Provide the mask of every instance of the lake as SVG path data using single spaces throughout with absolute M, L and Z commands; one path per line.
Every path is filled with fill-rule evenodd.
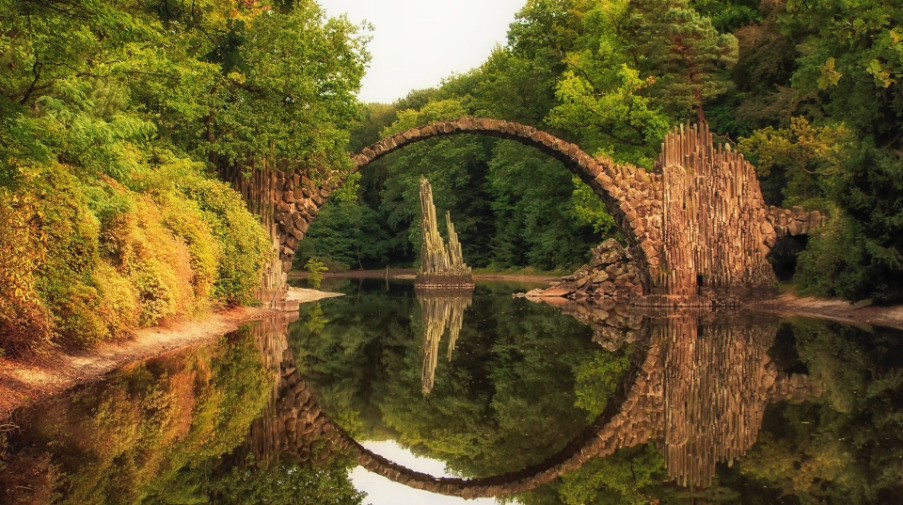
M 207 345 L 124 367 L 98 383 L 81 386 L 67 395 L 15 413 L 0 437 L 0 503 L 278 503 L 325 504 L 362 503 L 491 503 L 552 504 L 666 503 L 903 503 L 903 337 L 900 332 L 741 312 L 650 312 L 624 307 L 592 308 L 562 301 L 554 306 L 511 296 L 527 287 L 489 282 L 464 291 L 417 291 L 411 283 L 353 279 L 323 286 L 347 295 L 302 306 L 299 314 L 267 318 Z

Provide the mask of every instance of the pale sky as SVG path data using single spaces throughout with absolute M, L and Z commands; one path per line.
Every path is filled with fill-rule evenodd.
M 359 97 L 364 102 L 390 103 L 405 96 L 412 90 L 434 87 L 440 84 L 443 78 L 470 70 L 484 63 L 496 45 L 505 45 L 508 27 L 515 15 L 525 4 L 527 0 L 316 0 L 331 18 L 345 13 L 355 25 L 367 20 L 373 27 L 372 39 L 368 46 L 372 58 Z
M 370 505 L 494 505 L 498 502 L 493 498 L 482 498 L 470 500 L 454 497 L 433 494 L 426 491 L 414 489 L 368 471 L 358 465 L 351 473 L 350 477 L 355 488 L 367 493 L 364 503 Z M 445 464 L 440 461 L 416 456 L 393 441 L 374 442 L 362 442 L 365 448 L 407 468 L 438 477 L 452 477 L 445 470 Z

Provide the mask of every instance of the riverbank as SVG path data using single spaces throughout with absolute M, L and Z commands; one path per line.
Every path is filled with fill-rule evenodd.
M 775 314 L 785 317 L 802 317 L 829 320 L 851 325 L 864 325 L 885 327 L 903 330 L 903 305 L 887 306 L 877 306 L 857 304 L 852 304 L 843 300 L 802 297 L 789 293 L 785 293 L 774 299 L 758 302 L 751 306 L 756 310 Z
M 68 352 L 56 350 L 25 360 L 0 359 L 0 420 L 7 418 L 13 410 L 40 400 L 60 394 L 79 384 L 99 379 L 106 374 L 131 362 L 144 360 L 203 344 L 237 329 L 243 324 L 260 319 L 274 311 L 251 307 L 237 307 L 205 316 L 201 319 L 176 322 L 166 326 L 140 329 L 133 338 L 118 343 L 104 343 L 90 350 Z M 304 303 L 342 295 L 309 289 L 290 288 L 287 300 Z
M 351 270 L 343 272 L 327 272 L 322 274 L 324 279 L 377 279 L 400 280 L 412 280 L 416 279 L 417 269 L 389 269 L 387 270 Z M 561 275 L 549 274 L 492 273 L 484 273 L 474 272 L 474 281 L 501 282 L 544 283 L 558 279 Z M 289 280 L 307 279 L 310 273 L 302 271 L 292 271 L 288 275 Z

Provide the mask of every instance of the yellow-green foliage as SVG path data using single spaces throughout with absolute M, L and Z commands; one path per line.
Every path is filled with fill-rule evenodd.
M 100 295 L 93 281 L 93 272 L 100 259 L 98 252 L 99 242 L 100 222 L 88 206 L 88 200 L 78 179 L 63 165 L 56 165 L 38 175 L 33 192 L 40 196 L 39 205 L 43 216 L 42 229 L 47 236 L 46 245 L 47 264 L 36 276 L 37 289 L 53 314 L 53 326 L 57 339 L 67 344 L 82 346 L 110 337 L 108 326 L 96 310 L 100 303 Z
M 44 262 L 44 236 L 37 222 L 39 216 L 33 198 L 0 188 L 0 264 L 0 354 L 7 352 L 18 354 L 29 352 L 47 341 L 50 335 L 49 313 L 35 290 L 35 272 Z
M 222 260 L 220 264 L 218 280 L 215 287 L 216 297 L 221 301 L 232 304 L 250 302 L 253 298 L 253 292 L 259 283 L 262 270 L 271 252 L 272 246 L 257 219 L 247 212 L 238 194 L 224 184 L 209 180 L 199 178 L 190 185 L 186 184 L 182 188 L 186 195 L 196 201 L 201 209 L 204 219 L 222 245 Z
M 69 399 L 44 407 L 40 414 L 28 422 L 29 434 L 45 452 L 31 455 L 35 461 L 43 461 L 57 469 L 50 489 L 66 489 L 57 502 L 66 504 L 139 503 L 150 493 L 166 488 L 182 469 L 222 455 L 238 446 L 246 437 L 251 423 L 259 416 L 271 394 L 273 385 L 269 383 L 254 339 L 245 333 L 233 339 L 225 338 L 216 345 L 138 365 L 121 372 L 109 381 L 82 390 Z M 0 502 L 5 483 L 0 481 Z M 16 460 L 29 461 L 17 454 Z
M 138 326 L 139 318 L 139 305 L 138 292 L 131 280 L 110 265 L 103 263 L 97 266 L 94 273 L 94 277 L 101 300 L 97 310 L 101 318 L 106 322 L 111 336 L 118 337 L 127 335 Z
M 107 177 L 84 177 L 69 165 L 57 164 L 34 171 L 33 177 L 14 190 L 0 189 L 0 224 L 4 230 L 0 242 L 0 348 L 15 355 L 29 352 L 53 340 L 63 345 L 81 347 L 131 334 L 135 329 L 206 310 L 212 305 L 250 302 L 271 248 L 262 227 L 245 207 L 239 195 L 223 183 L 206 178 L 194 164 L 171 164 L 153 172 L 135 173 L 127 186 Z
M 189 201 L 188 205 L 199 210 L 199 222 L 186 223 L 170 218 L 168 222 L 193 248 L 195 262 L 211 269 L 214 263 L 213 257 L 218 259 L 217 275 L 213 287 L 214 298 L 221 303 L 234 304 L 247 303 L 253 301 L 253 292 L 258 285 L 264 266 L 272 252 L 272 245 L 261 225 L 247 210 L 239 194 L 225 184 L 202 175 L 197 165 L 175 160 L 134 182 L 133 186 L 153 193 L 157 202 L 168 199 Z M 208 228 L 219 245 L 219 250 L 210 249 L 192 237 L 202 226 Z M 184 212 L 184 206 L 176 207 L 177 212 Z
M 207 300 L 213 295 L 218 276 L 219 267 L 222 259 L 222 249 L 219 242 L 211 239 L 213 232 L 210 226 L 206 223 L 196 202 L 179 197 L 173 194 L 160 195 L 159 200 L 162 206 L 164 224 L 178 236 L 182 239 L 188 248 L 193 276 L 191 282 L 198 300 Z
M 194 292 L 191 282 L 194 277 L 189 250 L 184 241 L 177 237 L 164 225 L 162 212 L 147 196 L 138 198 L 132 249 L 136 252 L 128 271 L 138 289 L 141 302 L 141 325 L 153 325 L 168 317 L 194 313 Z

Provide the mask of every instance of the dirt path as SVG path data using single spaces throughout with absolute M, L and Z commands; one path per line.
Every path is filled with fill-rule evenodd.
M 42 399 L 62 393 L 78 384 L 99 379 L 109 372 L 134 361 L 140 361 L 203 344 L 222 335 L 235 330 L 242 324 L 259 319 L 272 312 L 259 308 L 240 307 L 207 315 L 203 319 L 179 322 L 163 327 L 156 327 L 139 330 L 133 339 L 116 343 L 104 343 L 93 349 L 79 352 L 52 351 L 28 360 L 13 360 L 0 358 L 0 420 L 6 419 L 13 410 Z M 340 295 L 308 289 L 290 288 L 288 300 L 304 303 Z
M 752 306 L 756 309 L 789 317 L 799 316 L 836 321 L 847 324 L 860 325 L 881 326 L 903 330 L 903 305 L 886 307 L 864 306 L 853 304 L 840 300 L 800 297 L 790 294 L 784 294 L 775 299 L 759 302 Z

